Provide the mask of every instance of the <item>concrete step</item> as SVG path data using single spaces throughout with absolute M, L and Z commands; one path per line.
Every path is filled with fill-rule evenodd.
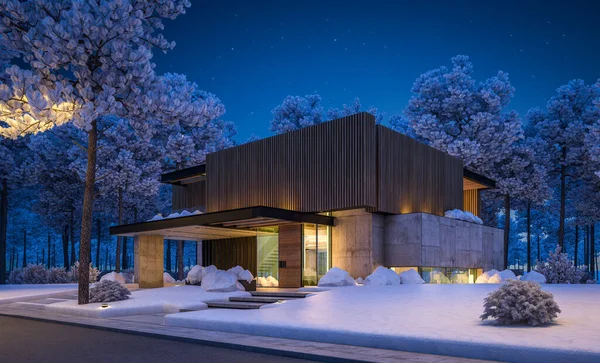
M 283 298 L 303 298 L 312 293 L 304 292 L 271 292 L 257 291 L 254 291 L 250 292 L 252 296 L 262 297 Z
M 253 296 L 251 297 L 231 297 L 230 296 L 229 301 L 236 302 L 242 302 L 259 303 L 263 303 L 267 304 L 272 303 L 276 303 L 282 300 L 285 300 L 290 298 L 283 298 L 265 297 Z
M 262 306 L 267 304 L 264 303 L 256 303 L 244 302 L 222 301 L 210 301 L 206 303 L 209 308 L 216 308 L 239 309 L 258 309 Z

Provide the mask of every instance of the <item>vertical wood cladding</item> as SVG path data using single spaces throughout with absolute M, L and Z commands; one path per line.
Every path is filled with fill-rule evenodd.
M 286 268 L 280 267 L 279 270 L 279 287 L 294 288 L 301 286 L 302 272 L 302 224 L 292 224 L 288 225 L 283 225 L 279 227 L 279 262 L 285 261 Z
M 420 212 L 441 215 L 447 210 L 456 208 L 463 209 L 463 164 L 460 160 L 383 126 L 377 125 L 378 193 L 378 211 L 387 213 L 400 214 Z
M 206 180 L 182 185 L 172 185 L 172 210 L 191 209 L 203 209 L 206 205 Z M 193 210 L 189 211 L 193 213 Z
M 480 216 L 480 205 L 481 201 L 480 194 L 480 190 L 476 189 L 471 189 L 469 190 L 464 190 L 463 194 L 464 206 L 464 210 L 472 213 L 477 216 Z
M 202 266 L 214 265 L 219 269 L 225 270 L 239 265 L 248 270 L 255 276 L 257 275 L 257 242 L 256 237 L 241 237 L 215 240 L 206 240 L 202 241 Z
M 374 116 L 366 113 L 361 113 L 310 127 L 231 148 L 208 155 L 206 163 L 207 183 L 207 211 L 211 212 L 259 205 L 308 212 L 328 211 L 359 207 L 375 207 L 377 203 L 376 190 L 376 132 Z

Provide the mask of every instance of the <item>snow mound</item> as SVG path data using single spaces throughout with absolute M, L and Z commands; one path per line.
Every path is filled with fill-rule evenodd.
M 165 218 L 160 214 L 158 214 L 154 216 L 148 221 L 152 221 L 161 220 Z
M 359 278 L 355 279 L 355 282 L 358 284 L 364 284 L 364 279 L 361 277 L 357 277 Z
M 337 267 L 333 267 L 319 280 L 318 285 L 319 287 L 332 286 L 353 286 L 357 285 L 356 281 L 352 278 L 348 272 Z
M 118 282 L 122 284 L 125 284 L 125 278 L 120 274 L 113 271 L 113 272 L 108 273 L 101 277 L 100 282 L 105 281 L 113 281 Z
M 483 273 L 483 274 L 478 277 L 475 283 L 479 284 L 483 283 L 494 284 L 499 284 L 505 282 L 509 280 L 516 280 L 517 278 L 515 274 L 510 270 L 507 269 L 502 271 L 498 271 L 493 269 Z
M 204 213 L 199 210 L 195 210 L 192 214 L 195 215 L 202 214 Z
M 238 282 L 236 277 L 232 274 L 222 270 L 217 270 L 217 271 L 204 275 L 201 282 L 201 287 L 205 290 L 209 292 L 223 292 L 238 291 Z
M 209 274 L 211 274 L 219 270 L 213 265 L 209 265 L 211 266 L 204 267 L 202 276 L 204 277 L 205 276 Z
M 188 212 L 190 211 L 184 210 L 180 213 L 179 212 L 179 217 L 183 217 L 192 215 L 192 213 Z
M 165 272 L 163 274 L 163 281 L 164 283 L 175 284 L 176 282 L 176 281 L 169 273 Z
M 397 273 L 390 269 L 386 268 L 382 266 L 378 266 L 375 270 L 371 275 L 367 276 L 363 283 L 366 285 L 382 286 L 385 285 L 400 285 L 400 277 Z
M 531 281 L 536 282 L 540 284 L 545 284 L 546 282 L 546 277 L 542 274 L 536 271 L 530 271 L 522 276 L 521 279 L 523 281 Z
M 402 272 L 399 276 L 402 284 L 424 284 L 425 282 L 421 277 L 417 271 L 413 269 L 409 269 L 409 270 Z
M 259 286 L 266 287 L 278 287 L 278 280 L 276 279 L 272 276 L 267 276 L 269 277 L 257 277 L 257 283 Z
M 203 267 L 198 265 L 194 265 L 190 270 L 187 275 L 186 279 L 185 279 L 188 284 L 194 285 L 200 283 L 204 274 Z
M 479 224 L 483 224 L 483 221 L 472 213 L 470 212 L 466 212 L 459 209 L 452 209 L 454 210 L 449 210 L 445 212 L 444 216 L 448 218 L 461 220 L 473 223 Z
M 240 280 L 247 281 L 249 284 L 255 278 L 249 270 L 244 270 L 238 274 L 238 280 Z
M 166 217 L 164 218 L 175 218 L 179 217 L 179 213 L 175 212 L 170 214 Z
M 227 270 L 227 272 L 231 273 L 235 276 L 237 277 L 240 273 L 244 271 L 244 270 L 245 269 L 238 265 L 239 266 L 236 266 Z

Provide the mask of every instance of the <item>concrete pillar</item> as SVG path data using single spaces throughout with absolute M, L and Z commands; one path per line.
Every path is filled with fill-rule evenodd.
M 163 236 L 157 235 L 139 235 L 134 237 L 134 268 L 135 282 L 138 283 L 140 288 L 154 288 L 163 287 L 164 241 Z

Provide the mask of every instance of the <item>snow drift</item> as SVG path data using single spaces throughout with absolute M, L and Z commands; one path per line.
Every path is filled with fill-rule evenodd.
M 208 292 L 227 292 L 234 291 L 238 290 L 238 282 L 236 277 L 232 274 L 222 270 L 217 270 L 217 271 L 204 275 L 201 282 L 201 287 Z
M 358 283 L 352 278 L 348 272 L 337 267 L 333 267 L 319 280 L 318 285 L 320 287 L 345 286 L 354 286 Z
M 417 271 L 413 269 L 409 269 L 409 270 L 403 272 L 399 275 L 401 283 L 404 284 L 424 284 L 425 282 L 421 277 Z
M 531 271 L 527 273 L 526 273 L 522 276 L 520 280 L 525 281 L 531 281 L 536 282 L 540 284 L 545 284 L 546 282 L 546 277 L 542 274 L 536 271 Z
M 126 282 L 124 277 L 120 274 L 113 271 L 113 272 L 108 273 L 101 277 L 100 282 L 105 281 L 113 281 L 118 282 L 122 284 L 125 284 Z
M 445 212 L 444 216 L 448 218 L 461 220 L 473 223 L 479 224 L 483 224 L 483 221 L 472 213 L 470 212 L 466 212 L 459 209 L 452 209 L 454 210 L 449 210 Z
M 397 273 L 390 269 L 386 268 L 382 266 L 378 266 L 375 270 L 371 275 L 367 276 L 364 282 L 364 285 L 382 286 L 387 285 L 400 285 L 400 277 Z

